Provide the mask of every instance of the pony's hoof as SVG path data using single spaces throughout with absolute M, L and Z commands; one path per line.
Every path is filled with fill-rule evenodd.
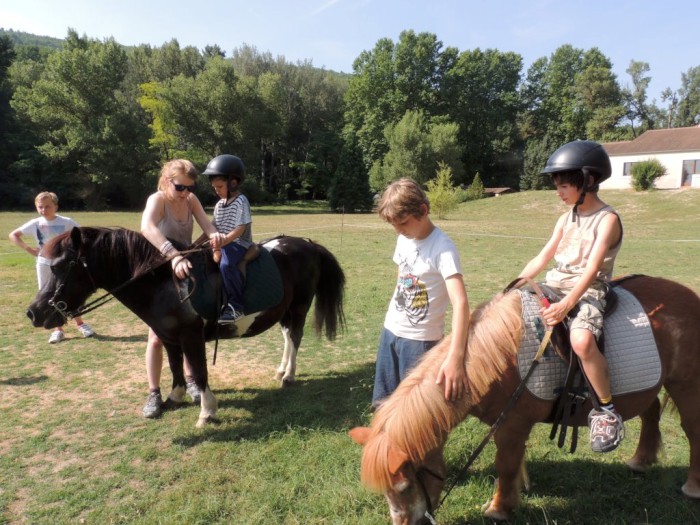
M 282 379 L 281 384 L 282 388 L 285 388 L 293 386 L 295 382 L 294 379 L 288 378 L 284 379 Z
M 687 497 L 694 499 L 700 499 L 700 487 L 697 486 L 688 481 L 682 487 L 682 493 Z
M 493 499 L 483 505 L 481 508 L 481 511 L 484 516 L 493 520 L 499 521 L 503 521 L 508 520 L 510 516 L 507 512 L 493 508 Z
M 278 381 L 282 381 L 282 380 L 284 376 L 284 371 L 277 371 L 275 375 L 275 379 Z
M 208 416 L 204 417 L 200 417 L 196 425 L 197 428 L 204 428 L 205 426 L 212 425 L 220 424 L 222 422 L 215 416 Z
M 634 472 L 639 473 L 644 473 L 648 470 L 649 464 L 636 460 L 634 458 L 626 462 L 627 467 Z

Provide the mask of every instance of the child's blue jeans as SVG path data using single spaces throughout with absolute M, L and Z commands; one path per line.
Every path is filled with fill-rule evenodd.
M 237 265 L 244 256 L 247 250 L 237 242 L 234 242 L 222 247 L 222 255 L 220 263 L 220 268 L 228 303 L 238 312 L 243 312 L 243 302 L 244 280 L 243 276 Z
M 401 382 L 424 354 L 440 341 L 420 341 L 399 337 L 383 327 L 377 354 L 374 389 L 372 401 L 372 406 L 376 408 L 381 401 L 393 393 Z

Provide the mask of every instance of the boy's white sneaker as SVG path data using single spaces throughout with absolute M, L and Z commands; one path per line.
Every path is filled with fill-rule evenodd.
M 92 337 L 95 333 L 91 326 L 86 323 L 84 323 L 80 325 L 79 324 L 78 329 L 85 338 Z
M 48 343 L 52 344 L 60 342 L 65 339 L 65 335 L 63 331 L 61 330 L 56 330 L 51 333 L 51 334 L 48 340 Z

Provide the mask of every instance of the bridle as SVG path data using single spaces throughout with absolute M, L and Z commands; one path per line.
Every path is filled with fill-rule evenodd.
M 436 479 L 444 483 L 446 479 L 444 476 L 424 466 L 416 467 L 412 465 L 417 483 L 421 490 L 423 496 L 426 502 L 426 510 L 423 516 L 430 521 L 431 525 L 437 525 L 434 515 L 437 510 L 442 503 L 442 500 L 434 509 L 422 474 L 427 474 Z
M 78 254 L 75 258 L 68 263 L 68 270 L 62 282 L 56 286 L 53 296 L 49 299 L 48 304 L 67 321 L 68 320 L 82 315 L 87 311 L 93 310 L 96 306 L 89 310 L 79 307 L 73 311 L 68 311 L 66 302 L 58 298 L 65 287 L 71 275 L 72 270 L 80 264 L 87 274 L 92 287 L 91 293 L 97 290 L 97 286 L 89 270 L 85 257 Z M 105 302 L 112 299 L 112 296 L 106 301 Z

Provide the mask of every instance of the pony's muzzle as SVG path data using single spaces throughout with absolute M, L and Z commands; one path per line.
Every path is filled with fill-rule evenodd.
M 35 327 L 41 327 L 43 322 L 42 320 L 37 317 L 37 312 L 36 312 L 31 307 L 27 309 L 26 314 L 27 316 L 30 320 L 34 328 Z

